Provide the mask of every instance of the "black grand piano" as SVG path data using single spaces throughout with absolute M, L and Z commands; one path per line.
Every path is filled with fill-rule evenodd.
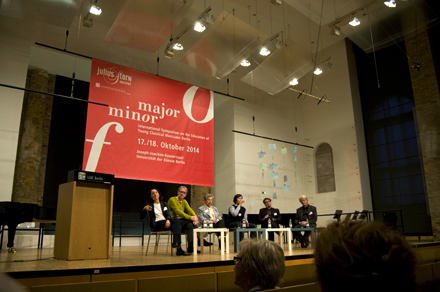
M 16 231 L 18 224 L 26 222 L 30 222 L 35 221 L 35 219 L 42 221 L 43 220 L 55 220 L 56 216 L 56 208 L 40 206 L 36 204 L 27 203 L 11 202 L 0 202 L 0 219 L 1 233 L 0 250 L 2 246 L 4 230 L 5 226 L 8 226 L 8 240 L 7 245 L 9 253 L 15 252 L 14 241 Z M 42 232 L 40 227 L 40 237 Z

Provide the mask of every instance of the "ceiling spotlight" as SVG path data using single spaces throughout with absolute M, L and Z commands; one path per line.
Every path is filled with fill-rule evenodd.
M 350 20 L 349 24 L 352 26 L 356 26 L 360 25 L 360 22 L 355 16 L 351 22 Z
M 298 84 L 298 80 L 299 79 L 295 78 L 291 81 L 290 82 L 289 84 L 292 86 L 297 85 Z
M 275 42 L 275 46 L 278 50 L 279 49 L 283 47 L 283 42 L 279 40 L 276 40 Z
M 262 47 L 260 51 L 260 55 L 265 56 L 267 56 L 271 53 L 270 52 L 266 47 Z
M 97 5 L 96 5 L 97 0 L 95 3 L 95 4 L 93 4 L 90 8 L 89 12 L 92 14 L 96 15 L 100 15 L 102 12 L 101 8 Z
M 340 27 L 339 27 L 335 25 L 331 27 L 330 33 L 333 35 L 339 36 L 340 34 Z
M 396 7 L 396 3 L 395 0 L 388 0 L 390 1 L 385 1 L 384 3 L 387 7 L 392 8 Z
M 202 32 L 207 28 L 200 22 L 198 20 L 196 23 L 195 21 L 194 30 L 201 33 Z
M 318 66 L 314 72 L 315 75 L 319 75 L 323 72 Z
M 178 50 L 179 50 L 179 51 L 184 49 L 182 44 L 181 44 L 177 42 L 173 45 L 173 49 Z
M 213 24 L 214 20 L 214 16 L 211 14 L 207 13 L 203 16 L 202 20 L 203 19 L 206 24 Z
M 246 59 L 244 59 L 241 63 L 240 65 L 244 67 L 247 67 L 251 65 L 251 63 Z
M 283 1 L 281 0 L 271 0 L 270 2 L 275 5 L 282 5 Z
M 170 59 L 174 56 L 174 52 L 173 49 L 165 49 L 165 57 L 169 59 Z
M 93 26 L 93 19 L 89 17 L 89 14 L 87 14 L 83 19 L 83 26 L 90 28 Z

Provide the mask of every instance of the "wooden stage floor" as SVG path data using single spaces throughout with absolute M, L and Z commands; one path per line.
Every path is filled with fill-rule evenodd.
M 148 257 L 145 255 L 146 247 L 138 246 L 131 246 L 127 247 L 112 247 L 110 255 L 108 259 L 91 260 L 82 260 L 68 261 L 55 259 L 53 253 L 53 248 L 35 249 L 37 248 L 20 249 L 15 253 L 9 254 L 6 249 L 1 250 L 0 255 L 0 271 L 15 274 L 30 274 L 43 276 L 47 273 L 53 274 L 55 272 L 60 275 L 68 275 L 85 273 L 120 272 L 128 272 L 185 268 L 233 265 L 233 257 L 237 254 L 233 252 L 222 256 L 217 246 L 213 246 L 211 254 L 205 247 L 205 253 L 201 254 L 188 256 L 171 256 L 170 251 L 166 252 L 166 246 L 160 246 L 157 255 L 153 255 L 153 246 L 150 246 Z M 305 259 L 313 258 L 313 251 L 310 247 L 305 249 L 297 247 L 293 247 L 292 251 L 288 251 L 287 243 L 284 248 L 285 252 L 286 260 Z M 232 244 L 229 251 L 233 251 Z

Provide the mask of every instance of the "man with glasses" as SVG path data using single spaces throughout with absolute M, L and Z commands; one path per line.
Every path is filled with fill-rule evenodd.
M 279 211 L 279 209 L 273 208 L 272 209 L 271 203 L 271 199 L 266 197 L 263 201 L 265 208 L 260 209 L 259 214 L 259 220 L 261 223 L 261 227 L 264 228 L 268 228 L 269 223 L 269 219 L 271 224 L 271 228 L 279 228 L 279 223 L 281 220 L 281 215 Z M 274 241 L 274 232 L 268 232 L 269 236 L 269 240 Z
M 169 211 L 172 218 L 178 218 L 183 232 L 187 233 L 188 246 L 187 253 L 194 253 L 193 246 L 193 240 L 194 242 L 193 233 L 194 226 L 197 226 L 198 222 L 198 218 L 185 199 L 188 193 L 188 189 L 184 186 L 180 186 L 177 192 L 177 196 L 170 198 L 168 202 Z

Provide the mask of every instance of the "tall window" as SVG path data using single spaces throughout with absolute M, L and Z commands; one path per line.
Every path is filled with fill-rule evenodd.
M 403 220 L 403 226 L 397 226 L 403 233 L 432 234 L 431 220 L 428 214 L 426 201 L 421 157 L 419 151 L 416 123 L 413 116 L 414 102 L 411 80 L 406 55 L 401 51 L 405 49 L 404 44 L 390 46 L 377 52 L 377 64 L 393 64 L 393 66 L 382 66 L 379 72 L 380 80 L 380 88 L 378 87 L 374 63 L 374 54 L 367 55 L 355 47 L 356 61 L 365 131 L 373 205 L 374 210 L 402 210 L 402 219 L 399 211 L 395 214 L 399 216 L 397 220 L 398 224 Z M 381 220 L 385 212 L 379 212 L 375 214 L 375 219 Z M 399 72 L 398 77 L 395 72 Z
M 317 179 L 317 183 L 318 193 L 332 192 L 336 191 L 334 169 L 333 158 L 333 154 L 331 146 L 327 143 L 323 143 L 318 146 L 316 151 L 315 156 Z

